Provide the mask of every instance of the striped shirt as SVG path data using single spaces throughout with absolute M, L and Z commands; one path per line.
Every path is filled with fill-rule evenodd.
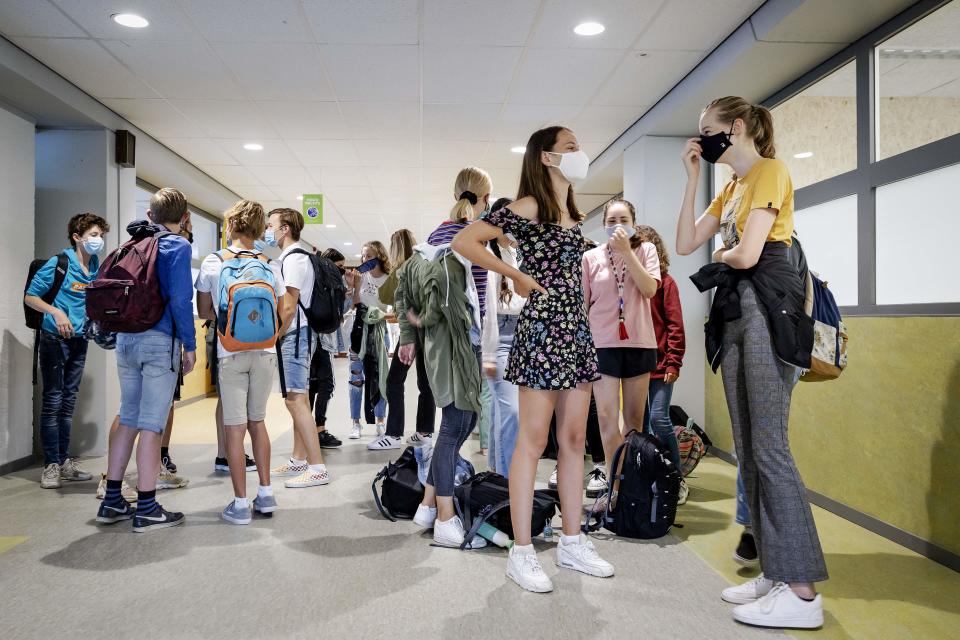
M 428 244 L 435 246 L 449 244 L 460 230 L 466 227 L 468 223 L 460 223 L 449 221 L 444 222 L 430 234 L 427 240 Z M 485 316 L 487 277 L 487 270 L 483 268 L 473 265 L 472 270 L 473 277 L 479 298 L 481 319 Z

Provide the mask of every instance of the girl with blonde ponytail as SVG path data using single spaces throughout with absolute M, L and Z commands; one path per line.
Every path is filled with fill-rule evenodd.
M 825 562 L 803 482 L 790 452 L 787 433 L 791 395 L 800 369 L 809 368 L 813 337 L 812 322 L 804 311 L 805 286 L 791 260 L 794 196 L 790 175 L 784 163 L 775 158 L 773 122 L 769 110 L 736 97 L 724 97 L 709 103 L 700 116 L 700 137 L 688 139 L 681 158 L 688 178 L 677 227 L 677 253 L 688 256 L 720 231 L 724 246 L 713 254 L 713 261 L 692 278 L 702 292 L 716 287 L 710 319 L 705 327 L 708 357 L 715 371 L 720 365 L 754 537 L 763 573 L 745 584 L 723 590 L 722 600 L 740 605 L 732 611 L 735 621 L 762 627 L 818 628 L 823 624 L 822 600 L 813 584 L 828 578 Z M 699 219 L 694 218 L 694 198 L 699 188 L 700 160 L 730 165 L 735 174 Z M 728 321 L 730 305 L 739 305 L 739 316 Z

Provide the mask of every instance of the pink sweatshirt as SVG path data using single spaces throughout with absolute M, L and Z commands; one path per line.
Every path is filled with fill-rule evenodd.
M 599 348 L 626 347 L 631 348 L 657 348 L 657 342 L 651 314 L 651 302 L 641 294 L 628 270 L 623 268 L 624 296 L 624 317 L 628 340 L 619 340 L 619 304 L 618 289 L 614 272 L 609 261 L 606 243 L 585 253 L 583 257 L 583 278 L 584 298 L 589 307 L 589 321 L 595 345 Z M 644 242 L 634 250 L 641 263 L 650 275 L 657 280 L 661 280 L 658 255 L 654 244 Z M 613 251 L 614 265 L 619 272 L 623 263 L 620 253 Z

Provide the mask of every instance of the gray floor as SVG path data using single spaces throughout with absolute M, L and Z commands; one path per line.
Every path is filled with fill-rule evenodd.
M 374 637 L 423 638 L 752 638 L 775 634 L 735 624 L 717 594 L 727 583 L 675 538 L 646 542 L 596 536 L 599 551 L 616 566 L 616 578 L 602 580 L 555 568 L 553 544 L 537 543 L 546 572 L 554 578 L 556 591 L 549 595 L 525 593 L 504 578 L 505 551 L 495 548 L 471 552 L 438 548 L 410 522 L 391 523 L 375 512 L 370 493 L 371 476 L 398 452 L 367 452 L 367 437 L 326 455 L 334 480 L 327 487 L 299 490 L 276 489 L 281 509 L 272 519 L 257 519 L 248 527 L 227 525 L 217 515 L 231 495 L 228 478 L 211 474 L 214 444 L 175 444 L 173 451 L 182 473 L 193 480 L 187 489 L 160 493 L 161 503 L 187 514 L 187 526 L 143 535 L 133 534 L 126 523 L 105 527 L 95 525 L 94 483 L 74 483 L 58 491 L 39 489 L 37 468 L 0 477 L 0 536 L 27 535 L 28 540 L 0 556 L 0 638 L 90 637 L 127 638 L 370 638 Z M 345 385 L 339 386 L 331 414 L 346 421 Z M 274 459 L 279 461 L 292 444 L 290 430 L 274 441 Z M 85 460 L 86 469 L 98 473 L 106 468 L 104 458 Z M 476 440 L 470 440 L 463 453 L 476 452 Z M 541 463 L 542 480 L 552 467 Z

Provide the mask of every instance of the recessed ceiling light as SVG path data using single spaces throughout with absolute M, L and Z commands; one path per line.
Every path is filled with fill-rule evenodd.
M 804 152 L 802 152 L 794 154 L 793 157 L 797 159 L 804 159 L 812 157 L 815 153 L 808 151 Z
M 362 254 L 354 254 L 354 257 L 359 258 L 363 257 L 362 256 Z
M 303 196 L 301 195 L 299 195 L 295 198 L 299 201 L 301 201 L 303 200 Z
M 351 242 L 344 242 L 343 244 L 346 246 L 352 246 L 353 243 Z
M 580 24 L 579 24 L 574 28 L 574 32 L 578 35 L 585 36 L 593 36 L 604 32 L 605 28 L 602 24 L 595 22 L 585 22 Z
M 905 49 L 904 48 L 903 53 L 914 53 L 914 49 Z
M 514 153 L 521 154 L 525 153 L 526 147 L 524 146 L 513 146 L 515 147 L 511 147 L 510 151 Z
M 263 149 L 263 145 L 258 143 L 247 143 L 243 145 L 244 149 L 251 151 L 259 151 Z
M 932 50 L 928 49 L 924 50 L 921 52 L 925 54 L 932 53 Z
M 882 50 L 887 53 L 892 53 L 896 52 L 896 49 L 893 49 L 890 48 Z
M 336 228 L 337 225 L 335 224 L 327 224 L 326 227 L 331 229 Z
M 111 17 L 113 21 L 122 26 L 132 28 L 144 28 L 149 25 L 149 21 L 142 17 L 136 14 L 122 13 L 120 14 L 113 14 Z

